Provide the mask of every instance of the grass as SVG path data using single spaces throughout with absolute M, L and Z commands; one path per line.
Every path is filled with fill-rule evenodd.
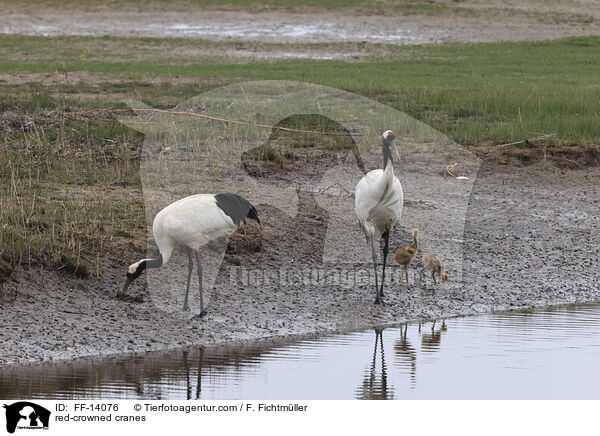
M 137 166 L 143 137 L 107 116 L 74 116 L 72 112 L 97 108 L 123 108 L 122 98 L 131 97 L 156 107 L 171 107 L 215 86 L 246 80 L 281 79 L 318 83 L 355 92 L 392 106 L 428 124 L 464 145 L 497 144 L 552 134 L 542 145 L 597 144 L 600 133 L 598 118 L 600 98 L 600 37 L 570 38 L 552 41 L 536 42 L 397 47 L 374 44 L 313 45 L 315 49 L 350 50 L 358 49 L 374 54 L 356 62 L 303 60 L 265 61 L 195 55 L 191 47 L 213 47 L 215 43 L 184 39 L 60 37 L 53 38 L 0 35 L 0 238 L 0 257 L 11 265 L 40 263 L 79 277 L 100 274 L 101 257 L 127 249 L 141 250 L 146 225 Z M 294 127 L 323 128 L 314 118 L 285 120 Z M 281 158 L 271 149 L 256 150 L 256 159 L 276 160 Z M 298 46 L 273 43 L 267 47 L 294 51 Z M 217 43 L 219 51 L 231 50 L 236 44 Z M 307 147 L 306 138 L 298 137 L 298 147 Z M 46 73 L 53 82 L 43 83 Z M 25 73 L 27 80 L 18 79 Z
M 97 267 L 106 244 L 121 232 L 127 232 L 129 237 L 141 235 L 145 227 L 145 218 L 140 197 L 130 193 L 140 189 L 135 159 L 141 138 L 134 132 L 115 123 L 95 120 L 74 121 L 61 117 L 45 117 L 39 114 L 40 102 L 22 101 L 22 106 L 33 112 L 3 112 L 4 127 L 0 131 L 0 139 L 3 149 L 0 159 L 0 221 L 0 250 L 4 258 L 15 265 L 38 263 L 58 268 L 82 278 L 99 271 Z
M 555 41 L 407 47 L 387 47 L 385 60 L 379 59 L 351 63 L 340 61 L 292 60 L 271 62 L 231 63 L 218 59 L 177 56 L 175 47 L 190 43 L 186 40 L 174 40 L 70 37 L 49 38 L 16 36 L 1 36 L 0 41 L 4 57 L 11 60 L 0 63 L 0 73 L 39 73 L 84 71 L 108 76 L 104 83 L 54 86 L 56 91 L 64 95 L 81 91 L 94 95 L 113 91 L 131 96 L 142 95 L 151 104 L 165 104 L 161 99 L 167 96 L 171 103 L 184 100 L 201 91 L 197 86 L 162 84 L 160 88 L 144 89 L 144 81 L 150 77 L 161 77 L 168 81 L 175 76 L 227 83 L 242 80 L 273 79 L 296 80 L 323 84 L 355 92 L 391 105 L 421 120 L 466 145 L 484 142 L 503 142 L 553 133 L 555 143 L 590 143 L 600 137 L 600 123 L 596 122 L 600 92 L 600 58 L 594 55 L 600 47 L 600 37 L 570 38 Z M 137 45 L 147 47 L 149 59 L 129 60 L 127 46 L 132 53 Z M 121 53 L 115 54 L 110 62 L 99 58 L 117 43 L 121 45 Z M 128 79 L 138 83 L 115 84 L 110 78 Z M 84 53 L 76 47 L 82 44 L 91 47 Z M 17 55 L 26 51 L 26 57 Z

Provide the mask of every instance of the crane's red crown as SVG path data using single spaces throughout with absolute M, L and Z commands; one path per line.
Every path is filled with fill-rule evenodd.
M 383 137 L 387 139 L 394 139 L 395 137 L 394 131 L 388 130 L 387 131 L 383 133 Z

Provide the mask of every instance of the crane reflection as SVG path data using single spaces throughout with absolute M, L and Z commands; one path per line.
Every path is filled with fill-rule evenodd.
M 356 399 L 393 399 L 393 388 L 388 385 L 388 378 L 383 339 L 383 328 L 375 328 L 375 344 L 371 363 L 368 369 L 364 371 L 364 376 L 361 384 L 356 391 Z M 380 365 L 378 365 L 378 357 L 379 355 Z

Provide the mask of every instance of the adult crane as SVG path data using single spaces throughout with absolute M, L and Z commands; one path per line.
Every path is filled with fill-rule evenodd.
M 399 153 L 394 143 L 395 135 L 390 129 L 382 134 L 381 144 L 382 142 L 383 169 L 376 169 L 369 172 L 358 182 L 355 192 L 355 207 L 359 222 L 367 241 L 371 248 L 373 264 L 375 275 L 375 285 L 376 295 L 375 304 L 380 304 L 383 295 L 386 261 L 389 248 L 389 235 L 392 228 L 401 217 L 403 204 L 403 190 L 400 182 L 394 173 L 392 154 L 392 147 L 399 158 Z M 382 237 L 384 239 L 382 276 L 380 289 L 378 285 L 377 266 L 377 257 L 375 247 L 375 241 L 379 241 Z
M 146 268 L 159 268 L 170 259 L 173 249 L 178 246 L 185 247 L 188 258 L 188 271 L 186 291 L 183 310 L 189 310 L 188 298 L 193 265 L 192 253 L 195 253 L 199 283 L 200 305 L 199 318 L 205 314 L 203 301 L 202 278 L 202 268 L 198 252 L 199 248 L 216 239 L 229 236 L 235 231 L 246 224 L 246 219 L 255 220 L 260 226 L 260 222 L 256 209 L 246 200 L 238 195 L 229 193 L 219 194 L 198 194 L 183 198 L 172 203 L 160 211 L 156 216 L 153 223 L 153 235 L 159 250 L 159 257 L 143 259 L 129 266 L 127 271 L 126 282 L 120 294 L 124 295 L 132 281 L 139 277 Z

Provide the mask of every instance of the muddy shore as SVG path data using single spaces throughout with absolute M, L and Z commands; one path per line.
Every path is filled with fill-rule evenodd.
M 115 268 L 101 277 L 83 281 L 60 273 L 34 269 L 18 272 L 0 291 L 3 310 L 0 323 L 0 364 L 19 364 L 165 349 L 181 346 L 247 342 L 256 339 L 352 330 L 419 319 L 432 319 L 527 307 L 600 301 L 600 230 L 600 169 L 597 165 L 574 170 L 550 161 L 541 161 L 529 166 L 502 165 L 495 160 L 484 160 L 472 189 L 464 230 L 463 251 L 449 261 L 450 280 L 447 289 L 415 283 L 417 267 L 411 269 L 411 287 L 399 284 L 399 269 L 391 265 L 384 306 L 374 305 L 370 271 L 364 266 L 351 265 L 361 278 L 335 284 L 274 279 L 284 269 L 294 274 L 311 267 L 322 268 L 323 242 L 328 223 L 328 212 L 315 203 L 302 206 L 303 196 L 295 218 L 266 206 L 259 206 L 259 214 L 270 216 L 261 231 L 260 247 L 240 247 L 240 238 L 233 240 L 225 257 L 205 318 L 199 321 L 191 319 L 192 312 L 157 310 L 154 298 L 142 282 L 133 287 L 130 302 L 114 298 L 123 281 L 122 267 L 130 260 L 113 259 Z M 175 281 L 169 284 L 182 299 L 185 265 L 181 252 L 169 264 L 169 276 Z M 427 207 L 408 194 L 404 208 L 408 217 L 437 208 L 453 206 L 441 204 L 437 198 L 429 199 Z M 409 242 L 412 223 L 398 225 L 391 242 L 393 250 Z M 408 168 L 403 172 L 404 184 L 408 183 L 417 173 Z M 259 268 L 270 280 L 248 278 Z M 419 257 L 434 243 L 425 239 Z M 446 203 L 453 201 L 449 193 L 442 193 Z M 444 228 L 444 221 L 431 226 Z M 247 234 L 257 230 L 249 227 Z
M 364 42 L 395 45 L 545 40 L 571 36 L 597 35 L 600 30 L 600 5 L 585 1 L 553 2 L 530 0 L 526 2 L 513 2 L 467 0 L 463 1 L 441 0 L 429 4 L 430 8 L 346 8 L 334 10 L 316 7 L 279 8 L 257 7 L 234 10 L 224 7 L 184 4 L 145 3 L 141 5 L 89 5 L 67 10 L 52 3 L 37 5 L 33 12 L 30 5 L 15 3 L 5 5 L 5 13 L 0 16 L 0 33 L 49 36 L 77 35 L 86 36 L 176 38 L 197 38 L 210 41 L 245 43 L 244 47 L 235 44 L 229 47 L 197 44 L 190 50 L 196 55 L 223 57 L 242 61 L 254 58 L 302 58 L 351 60 L 374 55 L 359 44 Z M 326 44 L 355 43 L 356 47 L 350 51 Z M 263 48 L 260 44 L 281 44 L 280 47 Z M 189 47 L 182 46 L 182 52 L 190 51 Z

